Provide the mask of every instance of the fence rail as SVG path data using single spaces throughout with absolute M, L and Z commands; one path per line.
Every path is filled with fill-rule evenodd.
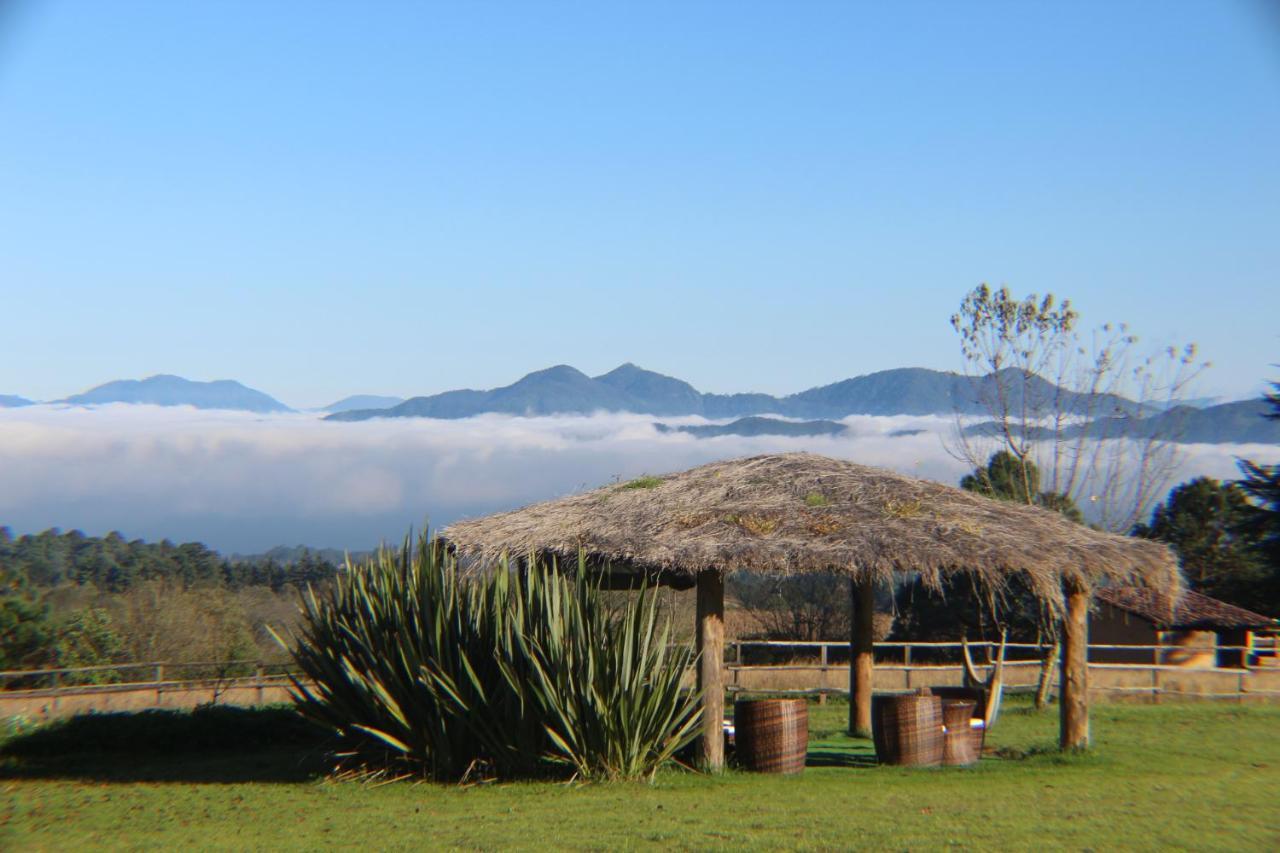
M 1090 662 L 1114 662 L 1117 655 L 1144 655 L 1151 664 L 1159 665 L 1165 655 L 1234 655 L 1243 666 L 1262 658 L 1276 659 L 1275 649 L 1257 644 L 1245 645 L 1182 646 L 1171 644 L 1137 644 L 1129 645 L 1091 643 L 1088 647 Z M 726 643 L 726 661 L 733 664 L 747 664 L 752 657 L 755 661 L 785 659 L 789 649 L 792 659 L 803 657 L 816 658 L 823 666 L 835 662 L 846 664 L 849 658 L 848 642 L 807 641 L 735 640 Z M 905 666 L 927 662 L 959 661 L 965 643 L 953 641 L 936 642 L 888 641 L 874 643 L 874 652 L 878 664 L 898 659 Z M 1047 644 L 1009 642 L 1005 644 L 1005 660 L 1009 663 L 1040 662 L 1053 647 Z M 974 653 L 988 659 L 995 655 L 1000 643 L 993 641 L 974 641 L 967 644 Z
M 0 671 L 0 691 L 19 689 L 49 689 L 111 685 L 170 684 L 252 678 L 260 679 L 297 674 L 298 670 L 291 662 L 237 660 L 233 661 L 217 661 L 175 662 L 171 661 L 137 662 L 89 666 Z M 139 677 L 127 678 L 131 674 Z
M 94 666 L 0 671 L 0 718 L 11 716 L 45 719 L 77 713 L 191 707 L 204 704 L 257 705 L 289 701 L 290 676 L 300 676 L 292 663 L 276 661 L 231 661 L 197 662 L 149 661 Z M 1122 651 L 1156 655 L 1140 663 L 1090 662 L 1090 695 L 1113 701 L 1158 702 L 1185 699 L 1245 702 L 1280 702 L 1280 667 L 1193 668 L 1159 663 L 1159 653 L 1179 648 L 1166 645 L 1130 646 L 1099 644 L 1089 646 L 1091 654 Z M 818 697 L 848 695 L 848 647 L 847 643 L 742 640 L 726 644 L 726 689 L 733 693 L 810 695 Z M 888 642 L 876 644 L 875 691 L 890 692 L 963 684 L 964 674 L 957 642 Z M 1004 684 L 1009 693 L 1034 690 L 1040 675 L 1044 645 L 1010 642 L 1005 648 L 1016 656 L 1006 661 Z M 977 642 L 969 645 L 980 654 L 996 644 Z M 1247 651 L 1244 646 L 1216 647 L 1220 651 Z M 1051 668 L 1051 681 L 1056 683 L 1057 667 Z M 978 668 L 987 671 L 985 659 Z
M 0 671 L 0 691 L 19 685 L 27 690 L 35 686 L 46 688 L 90 684 L 146 684 L 162 682 L 202 681 L 217 679 L 296 675 L 299 671 L 292 662 L 253 660 L 229 661 L 150 661 L 88 666 Z M 816 657 L 819 666 L 846 665 L 849 648 L 848 642 L 822 641 L 735 640 L 727 642 L 725 664 L 733 666 L 751 666 L 744 662 L 744 650 L 800 651 L 810 658 Z M 961 642 L 887 641 L 873 644 L 879 659 L 901 657 L 902 666 L 910 667 L 922 657 L 914 652 L 954 652 L 957 658 L 965 644 Z M 1089 644 L 1089 653 L 1110 651 L 1163 653 L 1178 652 L 1258 652 L 1257 646 L 1180 647 L 1167 644 L 1146 645 Z M 1043 643 L 1005 643 L 1007 663 L 1039 663 L 1051 646 Z M 967 644 L 974 651 L 995 654 L 999 644 L 993 641 L 972 641 Z M 119 677 L 129 673 L 148 674 L 149 678 L 130 680 Z M 1035 652 L 1034 656 L 1008 656 L 1010 652 Z M 988 666 L 985 656 L 975 664 Z

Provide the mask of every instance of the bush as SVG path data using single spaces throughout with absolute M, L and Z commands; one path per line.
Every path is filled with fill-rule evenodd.
M 586 579 L 582 564 L 572 579 L 538 562 L 517 573 L 503 564 L 493 575 L 465 580 L 440 541 L 423 537 L 344 572 L 320 596 L 308 589 L 292 655 L 307 679 L 295 681 L 296 701 L 303 714 L 335 732 L 343 743 L 341 755 L 349 769 L 457 780 L 478 771 L 506 778 L 538 776 L 566 766 L 585 779 L 648 777 L 693 738 L 697 722 L 697 698 L 679 688 L 692 657 L 690 651 L 669 649 L 669 625 L 659 624 L 655 596 L 645 589 L 617 608 L 606 607 L 599 588 Z
M 115 630 L 108 612 L 98 608 L 87 608 L 76 612 L 57 630 L 50 651 L 51 663 L 58 667 L 73 668 L 107 665 L 117 662 L 124 642 Z M 63 684 L 104 684 L 119 681 L 120 673 L 114 670 L 98 670 L 93 671 L 62 674 Z

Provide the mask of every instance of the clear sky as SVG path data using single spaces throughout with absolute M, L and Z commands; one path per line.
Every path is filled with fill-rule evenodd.
M 123 0 L 0 2 L 0 392 L 53 399 L 111 379 L 170 372 L 198 379 L 235 378 L 295 405 L 319 405 L 353 392 L 411 394 L 504 384 L 533 369 L 564 361 L 596 374 L 627 360 L 687 379 L 704 390 L 786 392 L 893 366 L 960 367 L 957 343 L 947 321 L 965 292 L 981 280 L 1072 297 L 1086 322 L 1127 321 L 1149 342 L 1195 340 L 1215 366 L 1203 391 L 1243 396 L 1280 372 L 1280 133 L 1280 14 L 1265 2 L 728 3 L 127 2 Z

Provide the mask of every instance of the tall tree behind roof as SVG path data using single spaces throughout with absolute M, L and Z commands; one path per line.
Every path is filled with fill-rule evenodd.
M 1197 362 L 1195 346 L 1170 347 L 1145 357 L 1138 352 L 1138 338 L 1124 325 L 1106 324 L 1084 335 L 1078 330 L 1079 316 L 1069 300 L 1059 301 L 1051 294 L 1015 298 L 1007 286 L 994 290 L 983 283 L 967 294 L 950 323 L 959 335 L 962 355 L 974 392 L 994 422 L 994 429 L 974 432 L 957 421 L 952 450 L 978 469 L 993 450 L 1004 450 L 1020 463 L 1034 462 L 1045 475 L 1045 491 L 1068 497 L 1079 506 L 1090 505 L 1092 521 L 1114 532 L 1130 530 L 1170 480 L 1177 460 L 1176 423 L 1156 431 L 1145 427 L 1151 415 L 1173 408 L 1205 365 Z M 1026 480 L 1031 468 L 1020 464 L 1024 496 L 1037 493 Z M 1106 409 L 1119 398 L 1138 404 L 1125 412 Z

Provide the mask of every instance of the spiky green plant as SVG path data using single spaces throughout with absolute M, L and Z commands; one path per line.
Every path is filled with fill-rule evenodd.
M 302 712 L 339 735 L 346 764 L 364 771 L 457 779 L 479 768 L 505 778 L 536 775 L 564 765 L 586 780 L 648 777 L 695 735 L 698 698 L 680 687 L 692 660 L 690 651 L 669 649 L 669 625 L 659 623 L 655 596 L 644 588 L 623 607 L 610 611 L 581 563 L 572 577 L 529 559 L 518 572 L 505 565 L 483 578 L 465 579 L 439 541 L 424 535 L 395 551 L 384 550 L 368 563 L 348 567 L 327 591 L 304 595 L 301 630 L 291 649 L 304 677 L 294 682 L 295 699 Z
M 520 581 L 518 606 L 526 629 L 507 636 L 516 646 L 504 651 L 503 660 L 519 661 L 527 671 L 507 670 L 510 682 L 528 684 L 528 696 L 534 702 L 552 744 L 550 759 L 570 766 L 583 779 L 622 779 L 649 778 L 695 736 L 699 719 L 699 696 L 683 688 L 682 683 L 694 660 L 688 647 L 672 647 L 669 621 L 659 621 L 658 600 L 650 588 L 642 587 L 619 609 L 611 612 L 603 603 L 598 586 L 582 580 L 568 580 L 552 567 L 534 566 Z M 576 579 L 586 577 L 585 567 L 580 556 Z
M 418 774 L 438 778 L 457 778 L 479 757 L 473 739 L 456 719 L 449 702 L 422 673 L 431 661 L 435 668 L 456 658 L 466 612 L 465 593 L 454 571 L 445 570 L 443 548 L 422 536 L 415 550 L 408 538 L 398 552 L 383 548 L 367 564 L 351 565 L 321 594 L 309 588 L 303 596 L 300 630 L 292 645 L 293 656 L 305 678 L 294 680 L 295 701 L 303 714 L 337 733 L 344 763 L 351 767 Z

